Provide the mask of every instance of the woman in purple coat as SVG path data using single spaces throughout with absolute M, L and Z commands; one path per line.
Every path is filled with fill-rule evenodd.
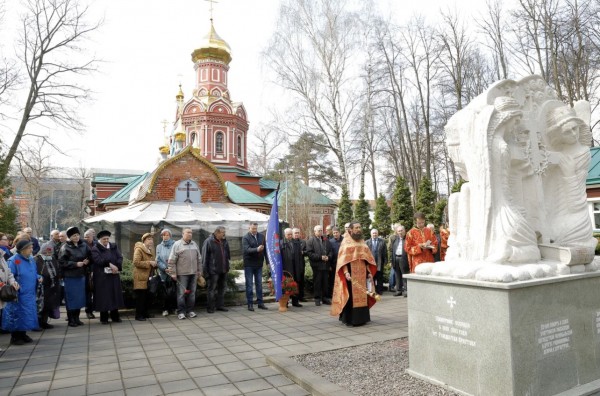
M 102 230 L 97 235 L 98 240 L 92 248 L 92 267 L 94 283 L 94 300 L 96 310 L 100 311 L 100 322 L 103 324 L 108 324 L 109 314 L 113 323 L 117 323 L 121 322 L 118 309 L 124 306 L 121 283 L 119 273 L 122 269 L 122 264 L 123 258 L 116 244 L 108 242 L 111 235 L 110 231 Z
M 42 277 L 37 274 L 37 269 L 36 264 L 32 256 L 33 244 L 30 240 L 20 240 L 16 247 L 16 254 L 10 258 L 8 264 L 11 272 L 20 286 L 18 292 L 18 300 L 7 303 L 3 311 L 2 320 L 2 328 L 11 333 L 11 344 L 16 345 L 21 345 L 33 341 L 25 332 L 38 328 L 38 319 L 37 312 L 36 293 L 38 282 L 42 282 Z

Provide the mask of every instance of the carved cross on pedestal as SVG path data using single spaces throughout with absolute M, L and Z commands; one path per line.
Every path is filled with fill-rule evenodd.
M 186 183 L 186 200 L 184 202 L 188 203 L 192 203 L 191 199 L 190 198 L 190 190 L 191 184 L 189 180 Z

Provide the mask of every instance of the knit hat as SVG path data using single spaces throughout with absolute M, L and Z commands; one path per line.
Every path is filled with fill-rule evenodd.
M 28 247 L 28 246 L 32 246 L 33 244 L 31 241 L 22 239 L 24 240 L 21 240 L 17 243 L 16 248 L 17 252 L 19 252 Z
M 78 227 L 71 227 L 67 229 L 66 233 L 68 238 L 75 234 L 80 234 Z
M 161 235 L 162 236 L 166 231 L 172 238 L 172 233 L 170 229 L 166 228 L 164 228 L 161 232 L 160 236 Z
M 143 242 L 148 238 L 152 238 L 153 236 L 153 234 L 151 233 L 144 233 L 141 239 L 142 243 Z

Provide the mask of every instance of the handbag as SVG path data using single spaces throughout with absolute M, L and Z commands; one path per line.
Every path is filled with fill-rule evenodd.
M 158 290 L 161 280 L 159 276 L 155 273 L 152 277 L 149 278 L 147 286 L 148 292 L 152 294 L 156 294 Z
M 0 289 L 0 300 L 4 301 L 5 302 L 11 302 L 16 300 L 18 295 L 18 293 L 14 286 L 6 284 L 1 288 Z
M 206 285 L 206 281 L 203 275 L 199 275 L 197 280 L 197 284 L 200 288 L 204 288 Z

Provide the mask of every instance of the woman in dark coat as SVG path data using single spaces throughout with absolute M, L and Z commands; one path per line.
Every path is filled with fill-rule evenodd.
M 79 320 L 81 308 L 86 306 L 86 268 L 91 259 L 91 253 L 86 243 L 80 239 L 80 233 L 78 227 L 70 227 L 67 231 L 68 240 L 61 248 L 59 255 L 59 262 L 65 285 L 65 296 L 68 319 L 68 325 L 72 327 L 83 325 L 83 323 Z
M 42 276 L 43 291 L 44 295 L 43 308 L 38 314 L 39 327 L 43 329 L 51 329 L 54 327 L 47 322 L 50 317 L 56 318 L 54 311 L 60 307 L 60 284 L 58 270 L 59 269 L 58 262 L 53 256 L 54 248 L 51 243 L 44 243 L 35 259 L 37 267 L 37 273 Z
M 33 243 L 27 240 L 20 240 L 16 246 L 16 253 L 10 259 L 8 263 L 11 272 L 14 276 L 19 286 L 17 300 L 7 303 L 3 311 L 2 322 L 2 329 L 11 332 L 11 344 L 16 345 L 32 342 L 32 340 L 25 332 L 38 328 L 36 293 L 38 282 L 41 282 L 41 277 L 37 274 L 35 261 L 31 255 L 33 248 Z
M 108 325 L 109 311 L 112 322 L 119 323 L 121 322 L 118 309 L 124 306 L 121 283 L 119 273 L 122 269 L 123 258 L 116 244 L 109 242 L 111 232 L 104 230 L 97 234 L 98 240 L 92 248 L 92 268 L 94 283 L 94 297 L 95 309 L 100 312 L 100 322 Z

